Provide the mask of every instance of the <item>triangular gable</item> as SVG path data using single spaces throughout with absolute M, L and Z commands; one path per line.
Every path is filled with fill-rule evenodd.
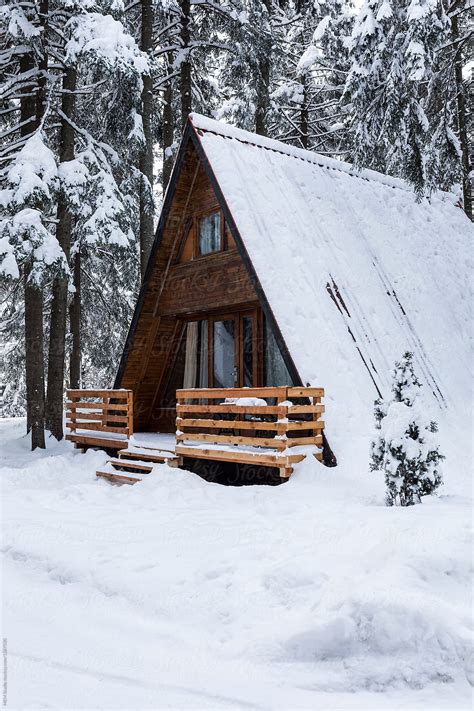
M 177 159 L 166 194 L 152 250 L 120 364 L 114 387 L 124 387 L 134 389 L 137 413 L 153 410 L 155 401 L 152 391 L 157 389 L 161 376 L 159 360 L 167 355 L 154 351 L 154 342 L 162 329 L 170 341 L 176 336 L 175 329 L 178 317 L 168 312 L 163 317 L 160 305 L 166 297 L 165 288 L 168 275 L 179 258 L 181 248 L 189 229 L 183 219 L 196 177 L 204 171 L 211 185 L 246 270 L 255 300 L 259 302 L 273 331 L 294 384 L 301 384 L 301 380 L 286 346 L 228 206 L 209 162 L 202 148 L 192 124 L 188 122 L 180 147 Z M 149 415 L 144 414 L 141 424 L 150 422 Z M 249 285 L 243 295 L 248 300 Z

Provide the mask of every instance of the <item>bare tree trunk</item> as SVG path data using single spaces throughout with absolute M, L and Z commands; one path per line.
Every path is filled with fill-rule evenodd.
M 272 46 L 270 34 L 271 34 L 270 16 L 271 10 L 271 0 L 262 0 L 267 10 L 267 26 L 264 30 L 268 36 L 265 40 L 259 61 L 259 72 L 256 113 L 255 119 L 256 121 L 255 127 L 256 133 L 264 136 L 268 136 L 268 114 L 270 102 L 270 85 L 271 63 L 271 56 Z
M 152 197 L 153 175 L 153 148 L 152 125 L 153 101 L 153 81 L 151 73 L 143 76 L 142 109 L 142 116 L 145 144 L 140 156 L 140 169 L 142 176 L 140 187 L 140 260 L 142 281 L 144 276 L 153 241 L 153 204 Z M 153 6 L 153 0 L 141 0 L 141 48 L 150 58 L 153 50 L 153 21 L 154 17 Z
M 459 44 L 459 32 L 458 17 L 456 13 L 451 16 L 451 24 L 453 39 L 455 46 L 455 63 L 454 67 L 456 87 L 458 131 L 462 155 L 462 179 L 463 199 L 464 209 L 469 219 L 473 220 L 473 210 L 470 173 L 471 173 L 469 145 L 466 116 L 465 90 L 462 73 L 463 65 L 463 55 L 462 48 Z
M 190 0 L 180 0 L 181 14 L 182 12 L 180 33 L 181 47 L 181 51 L 184 51 L 184 59 L 181 64 L 180 69 L 181 121 L 183 131 L 188 117 L 192 110 L 192 75 L 191 64 L 189 55 L 190 33 L 191 7 Z
M 31 268 L 31 264 L 26 266 L 23 275 L 25 299 L 25 353 L 26 387 L 27 433 L 31 431 L 33 422 L 31 407 L 34 397 L 33 393 L 34 389 L 34 379 L 32 370 L 31 351 L 27 345 L 33 340 L 33 330 L 30 331 L 32 325 L 30 310 L 26 314 L 26 301 L 32 304 L 32 298 L 33 294 L 30 290 L 28 284 L 28 278 Z M 36 121 L 36 107 L 35 96 L 31 85 L 23 87 L 19 92 L 26 95 L 20 99 L 20 118 L 22 126 L 20 130 L 21 136 L 28 136 L 33 129 Z M 32 53 L 29 52 L 20 57 L 20 74 L 26 74 L 34 69 L 34 59 Z
M 31 448 L 45 448 L 44 425 L 44 408 L 45 404 L 44 381 L 44 356 L 43 297 L 42 285 L 36 283 L 32 276 L 33 263 L 32 259 L 23 266 L 25 310 L 25 358 L 27 405 L 27 429 L 31 434 Z M 38 65 L 39 73 L 35 98 L 25 97 L 21 99 L 21 121 L 30 121 L 21 127 L 21 135 L 26 136 L 39 127 L 44 114 L 46 104 L 47 68 L 47 54 L 43 45 L 43 52 Z M 42 25 L 44 39 L 46 35 L 48 10 L 48 0 L 41 0 L 39 8 L 40 20 Z M 20 68 L 22 72 L 34 69 L 35 63 L 32 53 L 27 53 L 20 59 Z M 27 87 L 25 93 L 32 93 L 31 87 Z
M 163 153 L 163 162 L 162 181 L 163 193 L 165 192 L 168 185 L 172 170 L 173 164 L 173 156 L 171 151 L 174 140 L 174 116 L 172 103 L 173 99 L 172 81 L 170 80 L 167 85 L 164 92 L 163 121 L 162 135 Z M 172 57 L 168 56 L 168 67 L 171 67 L 172 61 Z
M 81 384 L 81 255 L 79 250 L 75 256 L 74 262 L 73 279 L 75 290 L 69 311 L 70 327 L 72 338 L 72 343 L 70 357 L 70 374 L 69 381 L 71 389 L 80 388 Z
M 48 360 L 48 374 L 46 408 L 46 428 L 60 441 L 63 437 L 63 399 L 65 356 L 66 322 L 67 318 L 68 282 L 66 275 L 58 275 L 53 279 L 50 325 L 50 334 Z M 58 200 L 56 237 L 68 260 L 70 252 L 72 224 L 72 216 L 70 212 L 64 195 L 60 195 Z M 73 118 L 75 105 L 76 69 L 71 67 L 67 69 L 63 79 L 63 85 L 62 112 L 69 118 Z M 61 163 L 72 160 L 74 156 L 74 129 L 67 120 L 63 118 L 61 128 L 60 159 Z
M 41 286 L 36 285 L 30 280 L 32 263 L 25 265 L 24 270 L 25 316 L 25 353 L 26 375 L 27 407 L 27 427 L 31 434 L 31 443 L 32 449 L 39 448 L 45 449 L 44 422 L 44 378 L 43 317 L 43 294 Z
M 307 84 L 306 77 L 302 77 L 301 81 L 303 89 L 303 100 L 301 105 L 300 118 L 301 143 L 303 148 L 307 150 L 309 143 L 309 120 L 308 99 Z

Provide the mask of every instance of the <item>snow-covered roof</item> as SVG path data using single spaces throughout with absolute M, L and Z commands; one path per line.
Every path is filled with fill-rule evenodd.
M 351 165 L 228 126 L 194 113 L 190 118 L 238 229 L 243 242 L 303 382 L 325 388 L 328 424 L 338 411 L 344 413 L 340 426 L 366 429 L 377 387 L 386 395 L 389 390 L 389 370 L 406 349 L 414 352 L 415 366 L 433 406 L 459 408 L 469 402 L 471 358 L 469 339 L 471 328 L 470 293 L 472 226 L 452 195 L 442 192 L 420 202 L 405 182 L 368 170 L 358 173 Z

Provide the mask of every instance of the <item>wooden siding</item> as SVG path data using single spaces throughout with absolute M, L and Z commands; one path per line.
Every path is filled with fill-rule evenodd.
M 128 354 L 120 386 L 134 391 L 134 427 L 136 431 L 173 429 L 175 413 L 161 411 L 163 390 L 167 383 L 169 370 L 172 366 L 182 328 L 181 318 L 217 310 L 257 304 L 258 298 L 245 266 L 237 250 L 231 245 L 229 250 L 182 263 L 183 248 L 189 237 L 195 214 L 220 208 L 216 197 L 192 144 L 187 151 L 163 233 L 151 278 L 146 291 L 140 316 Z
M 189 263 L 176 265 L 170 269 L 167 283 L 160 302 L 159 310 L 161 314 L 181 314 L 199 311 L 211 311 L 217 307 L 221 309 L 231 307 L 238 304 L 247 304 L 257 299 L 256 294 L 240 256 L 236 250 L 218 253 L 197 259 Z

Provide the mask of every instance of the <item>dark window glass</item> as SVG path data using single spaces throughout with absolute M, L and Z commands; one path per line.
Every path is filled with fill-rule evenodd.
M 253 384 L 253 317 L 244 316 L 243 319 L 243 349 L 244 387 L 251 387 Z
M 280 350 L 272 330 L 267 322 L 265 324 L 265 386 L 272 386 L 274 387 L 292 385 L 292 381 Z
M 159 404 L 159 408 L 174 408 L 176 403 L 176 390 L 182 388 L 184 378 L 186 355 L 186 327 L 184 327 L 181 335 L 175 346 L 175 356 L 173 364 L 170 370 L 168 381 L 161 400 Z
M 199 224 L 199 255 L 202 256 L 221 250 L 221 219 L 220 212 L 215 212 L 200 219 Z
M 235 365 L 235 323 L 233 319 L 216 321 L 215 320 L 213 332 L 213 370 L 214 380 L 213 387 L 234 387 L 236 374 Z

